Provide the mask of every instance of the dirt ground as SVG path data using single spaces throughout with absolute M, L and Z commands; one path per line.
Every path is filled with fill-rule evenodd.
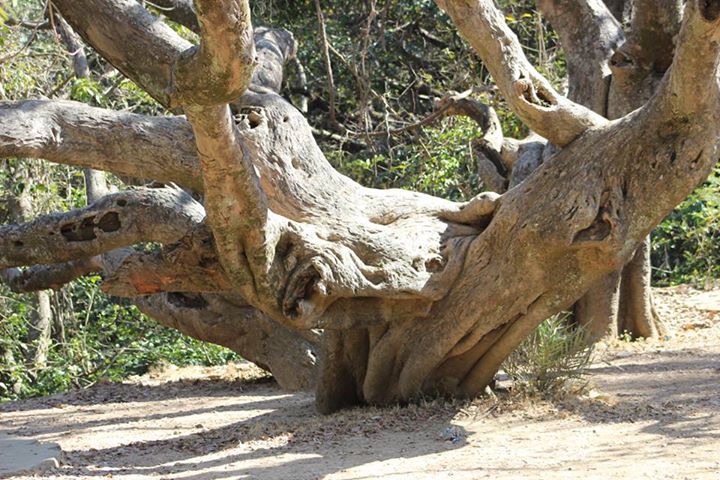
M 431 402 L 382 410 L 367 407 L 320 418 L 314 411 L 311 394 L 286 394 L 250 367 L 239 364 L 221 368 L 164 369 L 122 384 L 97 385 L 89 390 L 0 405 L 0 434 L 57 443 L 63 451 L 60 466 L 27 478 L 112 478 L 116 479 L 171 478 L 201 480 L 240 478 L 255 479 L 518 479 L 720 479 L 720 291 L 702 292 L 683 287 L 657 290 L 658 308 L 673 334 L 662 340 L 630 343 L 615 341 L 599 346 L 590 380 L 593 388 L 585 395 L 557 401 L 525 400 L 513 396 L 462 403 Z

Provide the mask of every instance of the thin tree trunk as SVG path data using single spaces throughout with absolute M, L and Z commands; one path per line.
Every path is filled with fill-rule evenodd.
M 32 316 L 28 337 L 28 343 L 30 347 L 27 354 L 27 362 L 33 365 L 36 370 L 46 366 L 52 331 L 53 319 L 50 297 L 52 291 L 42 290 L 34 293 L 34 312 Z M 21 222 L 30 220 L 33 215 L 32 200 L 28 189 L 31 184 L 29 172 L 24 171 L 25 187 L 16 199 L 14 213 L 16 221 Z
M 635 253 L 632 259 L 623 270 L 619 288 L 620 292 L 617 326 L 618 333 L 623 334 L 627 333 L 633 338 L 649 338 L 664 334 L 665 329 L 654 307 L 651 285 L 650 238 L 648 237 Z
M 33 316 L 33 320 L 31 330 L 30 340 L 34 345 L 31 362 L 37 371 L 47 366 L 47 358 L 51 343 L 51 337 L 53 322 L 53 317 L 51 305 L 51 298 L 52 292 L 48 290 L 43 290 L 36 293 L 36 311 Z

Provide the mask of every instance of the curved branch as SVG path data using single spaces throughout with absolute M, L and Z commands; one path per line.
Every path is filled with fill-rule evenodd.
M 19 157 L 42 158 L 53 162 L 102 170 L 129 177 L 175 183 L 196 192 L 203 192 L 203 187 L 199 161 L 192 128 L 185 118 L 177 116 L 153 117 L 93 107 L 78 102 L 39 100 L 0 102 L 0 157 Z M 284 63 L 295 55 L 297 45 L 291 33 L 285 30 L 259 27 L 254 33 L 259 62 L 252 80 L 251 89 L 279 92 L 282 83 Z M 241 100 L 235 108 L 243 108 Z
M 659 107 L 671 117 L 680 121 L 687 121 L 688 116 L 695 117 L 714 113 L 717 108 L 718 88 L 716 73 L 718 68 L 720 49 L 720 0 L 691 0 L 686 3 L 683 25 L 679 35 L 671 70 L 657 94 L 648 105 L 649 109 Z
M 171 100 L 172 106 L 214 106 L 226 104 L 241 96 L 250 84 L 255 63 L 255 47 L 248 0 L 196 0 L 195 4 L 200 28 L 201 43 L 178 58 L 173 67 L 173 78 Z
M 197 192 L 201 192 L 203 187 L 193 134 L 188 122 L 183 117 L 152 117 L 91 107 L 81 103 L 66 101 L 27 100 L 11 102 L 0 102 L 0 156 L 7 157 L 11 156 L 41 158 L 62 164 L 94 168 L 132 177 L 176 183 Z
M 152 317 L 161 323 L 195 338 L 225 346 L 238 353 L 248 360 L 270 371 L 283 388 L 291 390 L 309 389 L 315 384 L 317 358 L 319 350 L 320 334 L 311 331 L 299 332 L 274 321 L 236 296 L 204 294 L 165 293 L 135 299 L 134 301 L 142 312 Z
M 64 213 L 42 216 L 29 223 L 0 227 L 0 269 L 23 265 L 50 264 L 94 256 L 118 248 L 142 242 L 174 243 L 203 221 L 204 215 L 202 206 L 177 187 L 164 187 L 158 188 L 142 188 L 109 195 L 83 209 Z
M 615 50 L 624 40 L 622 26 L 616 19 L 601 0 L 538 0 L 537 4 L 541 12 L 549 21 L 555 31 L 559 34 L 562 46 L 566 54 L 569 83 L 568 98 L 606 117 L 608 94 L 611 74 L 608 63 Z
M 195 4 L 201 31 L 201 45 L 188 57 L 179 59 L 174 68 L 173 104 L 183 106 L 194 132 L 202 170 L 208 223 L 213 231 L 221 263 L 232 281 L 238 286 L 252 284 L 246 267 L 249 257 L 251 266 L 259 273 L 267 271 L 268 255 L 259 252 L 271 247 L 266 240 L 266 226 L 270 216 L 265 193 L 262 188 L 247 142 L 252 142 L 253 131 L 263 120 L 256 111 L 249 111 L 246 124 L 242 121 L 236 126 L 228 103 L 242 95 L 250 84 L 255 63 L 255 49 L 248 0 L 196 0 Z M 240 129 L 249 131 L 246 135 L 239 133 Z
M 528 61 L 516 36 L 508 27 L 501 12 L 495 6 L 493 0 L 436 0 L 437 4 L 450 15 L 461 33 L 469 42 L 490 71 L 503 95 L 514 111 L 527 126 L 553 143 L 561 147 L 569 144 L 588 129 L 603 125 L 607 122 L 603 117 L 582 106 L 570 101 L 558 93 L 546 79 L 542 77 Z
M 170 105 L 173 66 L 180 55 L 191 48 L 192 44 L 182 38 L 158 18 L 151 14 L 135 0 L 53 0 L 53 3 L 72 27 L 88 44 L 93 46 L 101 55 L 126 76 L 137 83 L 154 98 L 164 106 Z
M 112 295 L 124 297 L 132 297 L 163 292 L 230 292 L 232 288 L 218 261 L 211 232 L 204 226 L 194 229 L 179 242 L 164 248 L 159 252 L 150 254 L 135 252 L 128 254 L 103 282 L 103 290 Z

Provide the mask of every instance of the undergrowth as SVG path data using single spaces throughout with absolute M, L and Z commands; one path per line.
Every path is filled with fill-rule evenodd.
M 581 391 L 587 386 L 586 377 L 591 360 L 592 348 L 589 344 L 586 330 L 570 322 L 570 314 L 565 313 L 556 315 L 544 321 L 504 362 L 503 369 L 514 382 L 513 390 L 530 395 L 550 397 L 570 391 Z

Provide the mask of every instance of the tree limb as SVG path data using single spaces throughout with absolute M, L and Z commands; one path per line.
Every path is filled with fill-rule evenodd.
M 229 295 L 164 293 L 134 299 L 140 310 L 163 324 L 195 338 L 225 346 L 271 372 L 283 388 L 291 390 L 308 389 L 315 384 L 317 358 L 319 354 L 320 334 L 312 331 L 300 332 L 274 321 L 238 297 Z
M 248 0 L 196 0 L 195 3 L 200 29 L 201 42 L 199 47 L 194 47 L 181 55 L 174 61 L 171 89 L 171 105 L 178 107 L 214 106 L 227 104 L 241 96 L 250 84 L 255 63 L 255 47 Z
M 199 193 L 203 189 L 199 163 L 192 131 L 186 120 L 181 117 L 153 117 L 92 107 L 77 102 L 38 100 L 25 100 L 9 102 L 0 102 L 0 156 L 42 158 L 53 162 L 102 170 L 141 179 L 152 179 L 164 182 L 174 182 Z
M 108 195 L 84 209 L 63 213 L 42 216 L 27 224 L 0 226 L 0 269 L 23 265 L 50 264 L 90 257 L 121 247 L 143 242 L 173 243 L 185 235 L 205 218 L 202 206 L 177 187 L 163 187 L 157 188 L 141 188 Z
M 24 293 L 48 289 L 58 289 L 70 282 L 85 275 L 102 271 L 102 261 L 99 256 L 95 256 L 57 264 L 43 265 L 38 265 L 22 270 L 15 267 L 0 271 L 0 278 L 13 292 Z
M 468 41 L 480 56 L 491 73 L 503 95 L 514 111 L 527 126 L 560 147 L 567 145 L 588 129 L 604 125 L 607 121 L 599 115 L 569 100 L 558 93 L 529 63 L 516 36 L 508 27 L 501 12 L 495 6 L 493 0 L 436 0 L 437 4 L 450 15 L 460 32 Z
M 665 111 L 673 118 L 683 121 L 686 116 L 697 116 L 707 114 L 708 110 L 715 112 L 718 93 L 716 76 L 719 59 L 720 45 L 718 41 L 720 37 L 720 0 L 690 0 L 685 7 L 685 20 L 682 27 L 669 76 L 664 81 L 655 97 L 646 108 L 650 109 L 664 105 Z
M 100 53 L 114 66 L 125 75 L 137 83 L 156 100 L 166 106 L 171 104 L 172 69 L 177 59 L 182 53 L 191 49 L 192 45 L 178 35 L 168 26 L 151 14 L 135 0 L 53 0 L 53 3 L 76 32 Z
M 244 142 L 262 122 L 262 117 L 252 110 L 247 114 L 247 124 L 241 123 L 236 127 L 228 103 L 240 97 L 249 87 L 255 63 L 255 47 L 248 0 L 196 0 L 195 5 L 201 32 L 201 44 L 190 55 L 179 58 L 174 67 L 172 104 L 183 107 L 194 132 L 202 170 L 208 223 L 212 228 L 221 262 L 234 284 L 246 286 L 252 284 L 246 267 L 248 259 L 258 272 L 266 271 L 267 255 L 258 251 L 267 247 L 265 228 L 269 218 L 267 199 L 260 185 L 258 174 Z M 241 136 L 239 129 L 245 130 L 248 134 Z
M 162 248 L 159 252 L 149 253 L 133 252 L 123 258 L 106 278 L 103 284 L 103 290 L 112 295 L 124 297 L 132 297 L 163 292 L 230 292 L 232 287 L 218 261 L 212 234 L 208 228 L 204 226 L 192 231 L 177 243 Z

